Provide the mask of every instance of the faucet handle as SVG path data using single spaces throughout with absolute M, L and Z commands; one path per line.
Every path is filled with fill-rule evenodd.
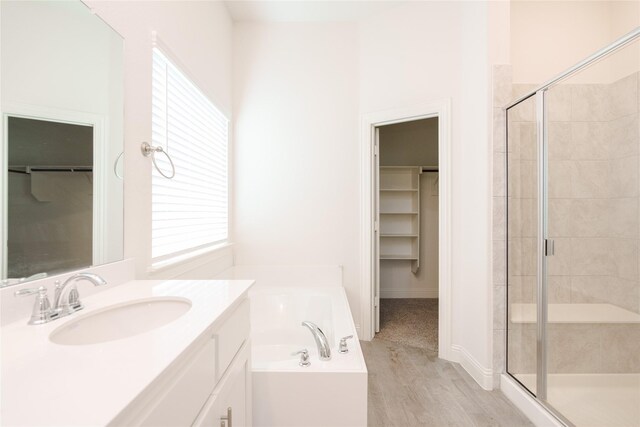
M 32 295 L 38 293 L 41 295 L 43 292 L 46 297 L 47 291 L 47 289 L 43 286 L 42 286 L 38 288 L 30 288 L 18 290 L 19 291 L 14 292 L 14 296 L 19 297 Z
M 31 317 L 28 324 L 33 325 L 43 324 L 55 319 L 59 314 L 53 310 L 52 310 L 50 302 L 48 298 L 48 290 L 43 286 L 36 288 L 31 288 L 19 290 L 14 293 L 14 296 L 20 297 L 38 294 L 33 309 Z
M 306 348 L 299 351 L 292 353 L 292 356 L 300 355 L 300 358 L 299 365 L 303 367 L 309 367 L 311 363 L 309 359 L 309 354 L 307 349 Z
M 339 353 L 344 354 L 348 353 L 349 351 L 346 340 L 349 339 L 351 339 L 355 336 L 351 335 L 348 335 L 350 336 L 346 336 L 340 339 L 339 348 Z

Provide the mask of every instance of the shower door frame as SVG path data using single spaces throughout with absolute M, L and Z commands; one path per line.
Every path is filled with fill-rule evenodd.
M 547 337 L 548 314 L 547 287 L 547 257 L 553 255 L 553 242 L 548 236 L 548 219 L 547 215 L 548 187 L 548 163 L 547 152 L 548 146 L 546 93 L 548 89 L 640 38 L 640 27 L 637 28 L 536 88 L 517 99 L 504 107 L 506 118 L 505 133 L 508 153 L 508 144 L 509 110 L 532 97 L 535 99 L 535 109 L 537 152 L 537 212 L 538 218 L 536 239 L 537 243 L 536 298 L 536 390 L 535 394 L 525 386 L 513 375 L 508 371 L 509 357 L 508 329 L 506 336 L 507 340 L 505 348 L 506 374 L 528 393 L 532 395 L 535 400 L 560 422 L 568 426 L 574 425 L 547 401 L 547 350 L 548 346 Z M 506 202 L 507 234 L 507 260 L 506 265 L 507 279 L 509 276 L 508 250 L 509 234 L 509 204 Z M 505 197 L 509 198 L 509 166 L 507 153 L 505 163 L 507 193 Z M 506 324 L 508 328 L 510 311 L 508 295 L 509 291 L 507 285 L 506 304 Z

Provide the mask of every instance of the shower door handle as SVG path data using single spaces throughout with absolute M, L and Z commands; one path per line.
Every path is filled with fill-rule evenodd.
M 232 409 L 233 408 L 229 407 L 227 409 L 227 415 L 226 417 L 222 417 L 220 418 L 221 422 L 221 427 L 232 427 Z
M 544 243 L 545 255 L 546 256 L 553 256 L 555 253 L 555 249 L 554 240 L 552 239 L 545 239 Z

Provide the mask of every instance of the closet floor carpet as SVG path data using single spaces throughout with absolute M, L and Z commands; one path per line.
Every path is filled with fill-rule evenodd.
M 434 427 L 449 426 L 464 427 L 468 426 L 533 427 L 532 423 L 499 391 L 484 391 L 460 365 L 440 359 L 431 351 L 382 340 L 375 338 L 372 342 L 360 341 L 369 373 L 368 378 L 368 426 L 395 426 L 402 427 L 417 426 Z
M 380 299 L 380 332 L 376 334 L 376 339 L 398 343 L 438 353 L 438 299 L 415 299 Z

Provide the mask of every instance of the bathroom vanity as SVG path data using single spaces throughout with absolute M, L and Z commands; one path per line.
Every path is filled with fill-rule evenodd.
M 251 426 L 250 325 L 248 291 L 254 282 L 245 280 L 177 280 L 131 281 L 82 299 L 85 309 L 72 315 L 41 325 L 28 325 L 28 311 L 23 318 L 2 327 L 2 424 L 16 426 L 38 425 L 57 426 L 93 425 L 132 426 Z

